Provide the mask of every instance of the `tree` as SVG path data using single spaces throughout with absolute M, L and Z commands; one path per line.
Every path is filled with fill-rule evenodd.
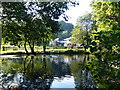
M 42 38 L 43 50 L 44 54 L 45 52 L 47 42 L 51 41 L 49 40 L 53 38 L 53 34 L 55 36 L 60 30 L 59 26 L 60 26 L 58 22 L 58 21 L 53 20 L 56 19 L 56 20 L 60 18 L 58 17 L 63 14 L 64 14 L 64 13 L 67 9 L 68 11 L 68 2 L 41 2 L 40 3 L 36 3 L 32 4 L 37 6 L 38 7 L 40 8 L 38 10 L 37 8 L 37 13 L 39 13 L 35 15 L 39 15 L 38 14 L 40 15 L 37 17 L 41 18 L 45 25 L 46 29 L 44 29 L 44 31 L 42 35 L 43 40 Z M 65 15 L 62 17 L 66 20 L 68 19 Z M 78 4 L 77 3 L 73 1 L 74 2 L 69 2 L 72 3 L 74 5 Z M 30 3 L 29 5 L 30 7 L 32 3 Z
M 85 49 L 86 52 L 86 50 L 89 46 L 91 40 L 90 39 L 91 32 L 94 21 L 95 20 L 91 19 L 92 13 L 87 13 L 84 15 L 79 17 L 77 20 L 76 26 L 74 28 L 72 32 L 72 42 L 75 43 L 80 43 L 78 44 L 82 43 L 84 45 Z
M 17 45 L 19 44 L 19 40 L 21 44 L 24 40 L 24 44 L 26 52 L 28 53 L 26 46 L 27 42 L 30 47 L 32 53 L 34 53 L 34 45 L 35 43 L 40 41 L 41 40 L 42 45 L 43 43 L 43 49 L 45 54 L 45 50 L 46 44 L 53 36 L 54 35 L 59 31 L 59 26 L 58 21 L 54 20 L 57 19 L 59 19 L 59 16 L 65 12 L 68 8 L 68 3 L 66 2 L 39 2 L 41 3 L 35 2 L 31 2 L 27 3 L 21 2 L 4 2 L 2 3 L 3 7 L 3 25 L 4 23 L 3 32 L 3 37 L 5 40 L 6 41 L 11 41 L 12 44 Z M 72 3 L 75 5 L 76 5 L 76 3 Z M 67 18 L 65 17 L 64 17 L 65 19 Z M 7 33 L 8 31 L 9 33 L 9 34 Z M 35 7 L 37 8 L 34 8 Z
M 17 3 L 13 2 L 2 2 L 3 10 L 3 34 L 2 36 L 5 42 L 5 43 L 10 42 L 10 44 L 16 45 L 20 45 L 18 44 L 22 42 L 20 41 L 24 41 L 25 49 L 28 54 L 27 48 L 26 50 L 26 46 L 27 38 L 26 40 L 27 34 L 27 32 L 29 31 L 25 30 L 26 26 L 26 22 L 30 17 L 25 10 L 27 10 L 25 6 L 24 7 L 24 3 L 16 2 Z
M 120 7 L 120 2 L 93 2 L 91 5 L 93 10 L 93 14 L 92 18 L 96 21 L 96 28 L 95 28 L 91 31 L 93 32 L 92 37 L 94 37 L 91 43 L 92 45 L 90 49 L 91 53 L 95 55 L 95 59 L 94 57 L 89 64 L 92 72 L 93 73 L 94 81 L 97 82 L 98 86 L 101 88 L 113 88 L 115 89 L 120 87 L 119 84 L 120 84 L 119 82 L 120 76 L 119 78 L 120 69 L 119 71 L 120 66 L 119 64 L 120 58 L 120 54 L 119 56 L 120 50 L 119 52 L 120 44 L 120 17 L 120 11 L 119 13 Z
M 2 13 L 2 4 L 0 2 L 0 52 L 1 50 L 2 38 L 2 23 L 1 21 L 2 17 L 1 19 Z
M 80 44 L 85 43 L 84 40 L 84 39 L 86 35 L 86 31 L 84 30 L 83 30 L 77 26 L 75 26 L 71 33 L 72 33 L 72 43 L 76 43 Z
M 118 53 L 118 52 L 117 48 L 118 49 L 120 45 L 119 46 L 120 41 L 119 43 L 120 37 L 119 38 L 120 32 L 120 20 L 119 18 L 120 14 L 119 9 L 120 9 L 119 5 L 120 7 L 120 2 L 95 2 L 92 4 L 93 10 L 93 19 L 97 21 L 96 22 L 97 29 L 93 31 L 94 43 L 97 43 L 92 46 L 96 46 L 96 45 L 98 46 L 93 48 L 97 48 L 95 50 L 102 52 L 103 50 L 103 53 L 106 48 L 106 51 L 110 53 L 114 52 L 115 54 L 115 52 Z M 92 52 L 92 49 L 91 50 Z M 94 50 L 93 51 L 94 53 Z

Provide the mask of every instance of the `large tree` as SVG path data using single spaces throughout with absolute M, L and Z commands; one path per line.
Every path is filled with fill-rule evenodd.
M 93 28 L 93 33 L 92 35 L 94 38 L 91 43 L 92 45 L 90 49 L 91 53 L 95 55 L 95 56 L 92 61 L 88 64 L 90 65 L 92 70 L 91 70 L 93 74 L 94 80 L 98 85 L 101 88 L 113 88 L 115 89 L 120 88 L 119 84 L 120 84 L 119 80 L 120 78 L 119 73 L 120 75 L 120 63 L 119 65 L 120 57 L 120 22 L 120 2 L 93 2 L 92 4 L 93 14 L 93 18 L 96 22 L 96 26 L 97 26 L 94 30 Z
M 26 46 L 27 42 L 28 43 L 31 49 L 31 52 L 34 53 L 34 45 L 37 41 L 38 43 L 40 40 L 43 45 L 43 49 L 45 54 L 46 43 L 59 31 L 59 25 L 57 19 L 59 19 L 59 16 L 65 12 L 67 9 L 68 11 L 68 2 L 33 2 L 26 2 L 28 3 L 20 2 L 4 2 L 2 3 L 3 9 L 3 37 L 5 41 L 10 41 L 13 43 L 11 44 L 17 45 L 23 43 L 24 43 L 25 49 L 28 54 L 28 52 Z M 74 5 L 76 5 L 76 3 L 70 2 Z M 62 17 L 66 19 L 66 16 L 64 16 Z M 9 31 L 9 35 L 8 33 Z
M 105 49 L 111 53 L 112 52 L 118 52 L 118 50 L 116 50 L 120 45 L 120 20 L 119 16 L 120 18 L 120 11 L 119 13 L 120 7 L 120 2 L 95 2 L 92 4 L 93 10 L 93 18 L 96 22 L 96 24 L 97 28 L 93 31 L 94 35 L 93 33 L 94 39 L 94 43 L 96 42 L 97 47 L 93 47 L 96 48 L 95 50 L 101 51 Z M 93 50 L 94 51 L 92 48 L 91 51 Z
M 77 20 L 77 21 L 76 25 L 72 31 L 72 43 L 78 43 L 84 45 L 85 49 L 85 52 L 88 47 L 90 43 L 90 37 L 92 28 L 94 24 L 94 20 L 90 18 L 93 16 L 92 15 L 92 13 L 88 13 L 84 14 L 84 15 L 79 17 Z
M 2 30 L 3 35 L 2 35 L 5 42 L 5 43 L 9 42 L 14 45 L 19 45 L 19 41 L 23 41 L 23 39 L 25 43 L 24 44 L 26 48 L 26 46 L 27 38 L 26 40 L 28 30 L 26 29 L 27 27 L 26 28 L 27 22 L 31 21 L 29 20 L 30 18 L 29 14 L 28 16 L 26 9 L 27 10 L 25 6 L 24 7 L 24 3 L 16 2 L 17 3 L 13 2 L 9 3 L 11 2 L 4 2 L 2 3 L 3 9 L 3 32 Z M 25 47 L 26 53 L 27 51 Z

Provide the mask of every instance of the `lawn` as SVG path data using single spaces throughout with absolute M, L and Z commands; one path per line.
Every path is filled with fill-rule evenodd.
M 83 49 L 74 48 L 70 48 L 60 47 L 53 47 L 47 46 L 46 51 L 46 52 L 55 53 L 63 53 L 67 51 L 70 51 L 71 50 L 76 52 L 82 50 L 82 51 L 85 49 L 81 48 Z M 17 53 L 18 52 L 25 53 L 24 47 L 17 48 L 19 47 L 15 46 L 16 47 L 9 47 L 5 48 L 4 52 L 2 48 L 1 54 L 12 53 Z M 35 46 L 35 52 L 38 53 L 43 53 L 43 49 L 42 46 Z M 27 47 L 29 54 L 31 51 L 29 47 L 28 47 Z

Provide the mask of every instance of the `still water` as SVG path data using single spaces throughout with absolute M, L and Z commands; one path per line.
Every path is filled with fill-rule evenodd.
M 8 88 L 14 89 L 14 88 L 22 90 L 41 90 L 41 89 L 45 90 L 60 89 L 60 88 L 65 89 L 70 88 L 68 89 L 76 90 L 82 88 L 82 89 L 89 88 L 99 88 L 99 86 L 96 82 L 95 84 L 92 73 L 90 69 L 86 67 L 86 62 L 85 55 L 74 55 L 70 56 L 64 55 L 39 55 L 35 56 L 11 56 L 13 57 L 8 56 L 2 57 L 0 63 L 0 89 L 10 89 Z

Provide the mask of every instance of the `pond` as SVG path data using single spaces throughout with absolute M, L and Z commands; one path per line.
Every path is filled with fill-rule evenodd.
M 39 90 L 43 89 L 47 90 L 61 89 L 74 89 L 76 90 L 82 88 L 82 89 L 89 88 L 101 88 L 101 84 L 100 83 L 95 81 L 96 79 L 92 71 L 92 69 L 89 69 L 86 64 L 86 56 L 84 55 L 35 55 L 37 56 L 32 55 L 30 56 L 13 56 L 11 57 L 7 56 L 0 58 L 2 59 L 0 63 L 1 68 L 0 73 L 0 89 L 16 89 L 14 88 L 21 90 Z M 107 86 L 107 84 L 104 85 Z M 102 88 L 104 88 L 103 86 Z M 119 83 L 118 84 L 119 86 Z

